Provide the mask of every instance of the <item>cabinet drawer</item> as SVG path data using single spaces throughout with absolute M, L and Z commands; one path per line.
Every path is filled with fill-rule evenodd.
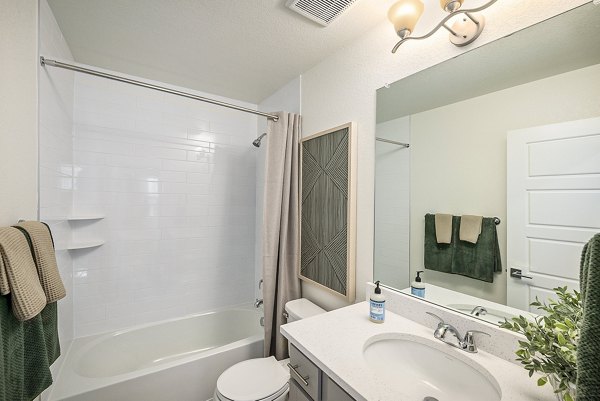
M 322 394 L 322 401 L 354 401 L 354 399 L 349 395 L 330 378 L 323 373 Z
M 289 396 L 288 401 L 313 401 L 300 387 L 300 385 L 294 380 L 290 380 L 289 387 Z
M 295 347 L 291 344 L 289 345 L 290 361 L 290 377 L 315 401 L 319 400 L 319 388 L 320 372 L 318 368 Z

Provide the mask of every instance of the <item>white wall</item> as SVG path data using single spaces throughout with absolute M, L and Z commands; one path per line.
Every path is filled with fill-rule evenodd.
M 37 216 L 37 156 L 38 152 L 37 133 L 37 68 L 38 12 L 37 1 L 0 0 L 0 189 L 0 225 L 4 226 L 14 224 L 21 218 L 35 220 Z
M 427 40 L 406 43 L 394 56 L 390 52 L 397 39 L 390 24 L 384 22 L 361 39 L 338 51 L 302 75 L 302 95 L 303 135 L 309 135 L 354 120 L 358 128 L 358 214 L 357 229 L 358 233 L 357 264 L 357 300 L 364 299 L 364 288 L 360 283 L 372 280 L 374 223 L 374 149 L 376 89 L 468 50 L 473 47 L 457 48 L 448 42 L 447 33 L 441 31 Z M 583 0 L 550 0 L 541 2 L 525 2 L 518 0 L 505 0 L 495 4 L 485 11 L 487 24 L 484 32 L 474 45 L 479 46 L 587 2 Z M 307 284 L 303 284 L 303 295 L 328 309 L 344 306 L 345 301 Z
M 256 150 L 251 144 L 256 134 L 257 120 L 256 116 L 192 100 L 87 75 L 78 74 L 75 81 L 74 177 L 74 210 L 79 213 L 99 213 L 107 218 L 80 228 L 78 239 L 95 238 L 104 239 L 107 243 L 95 249 L 78 251 L 74 258 L 75 336 L 81 336 L 252 301 L 254 293 L 255 172 Z M 257 106 L 220 98 L 225 101 L 252 108 Z M 209 94 L 194 92 L 201 96 L 216 97 Z
M 256 171 L 256 211 L 255 250 L 255 266 L 256 268 L 255 279 L 256 284 L 262 277 L 262 238 L 263 214 L 265 159 L 268 140 L 268 135 L 261 142 L 261 147 L 256 149 L 257 158 Z M 258 110 L 266 112 L 270 112 L 285 111 L 293 113 L 301 114 L 301 77 L 297 77 L 285 85 L 258 105 Z M 259 118 L 257 121 L 257 137 L 267 131 L 267 118 Z M 262 299 L 262 294 L 256 285 L 256 298 Z
M 71 214 L 72 200 L 72 163 L 73 159 L 72 134 L 74 83 L 74 73 L 64 70 L 39 67 L 39 218 L 50 225 L 57 250 L 56 255 L 61 277 L 65 285 L 67 296 L 58 302 L 59 336 L 63 352 L 60 360 L 53 365 L 53 372 L 58 371 L 63 358 L 73 337 L 73 266 L 71 256 L 64 248 L 71 237 L 71 227 L 66 218 Z M 39 0 L 39 53 L 46 57 L 69 61 L 73 58 L 46 0 Z
M 375 211 L 374 254 L 374 279 L 398 289 L 402 289 L 410 286 L 409 269 L 409 262 L 410 210 L 409 203 L 410 175 L 409 171 L 410 155 L 410 149 L 394 144 L 377 141 L 375 147 Z M 410 143 L 410 118 L 409 116 L 376 124 L 376 134 L 378 138 L 388 139 L 404 143 Z
M 506 150 L 507 131 L 536 126 L 600 116 L 600 65 L 595 65 L 467 100 L 410 116 L 411 147 L 410 230 L 411 277 L 423 266 L 424 214 L 432 213 L 470 214 L 501 217 L 502 223 L 497 227 L 503 265 L 506 269 L 506 211 L 507 207 L 506 186 L 507 155 Z M 424 277 L 427 282 L 502 304 L 506 304 L 506 272 L 494 275 L 494 283 L 488 283 L 461 276 L 426 270 Z M 459 122 L 456 117 L 468 114 L 468 123 Z

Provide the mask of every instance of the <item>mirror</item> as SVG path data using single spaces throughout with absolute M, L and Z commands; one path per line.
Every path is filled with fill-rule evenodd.
M 403 79 L 377 91 L 374 278 L 386 286 L 407 292 L 418 271 L 422 270 L 426 290 L 424 299 L 496 323 L 527 310 L 536 296 L 542 300 L 553 295 L 552 288 L 565 285 L 578 289 L 579 257 L 584 243 L 600 230 L 600 218 L 596 210 L 600 200 L 600 119 L 600 53 L 597 40 L 600 35 L 600 8 L 588 3 L 581 6 Z M 436 244 L 435 223 L 425 229 L 425 214 L 449 214 L 455 216 L 448 227 L 452 239 L 449 245 Z M 462 215 L 484 216 L 483 224 L 475 245 L 461 240 L 460 225 L 470 228 Z M 493 269 L 490 259 L 495 242 L 498 246 L 502 269 L 479 276 L 480 269 Z M 451 253 L 444 262 L 432 256 L 431 249 Z M 483 247 L 484 235 L 495 235 L 498 239 Z M 435 242 L 425 258 L 426 237 Z M 472 252 L 483 252 L 488 259 L 482 260 Z M 488 224 L 496 217 L 501 221 L 498 225 Z

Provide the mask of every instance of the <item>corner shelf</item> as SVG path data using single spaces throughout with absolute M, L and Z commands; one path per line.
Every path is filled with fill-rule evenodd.
M 99 220 L 104 219 L 104 216 L 100 215 L 75 215 L 71 216 L 67 216 L 66 220 L 71 221 L 78 221 L 95 220 Z
M 89 229 L 95 229 L 97 222 L 105 218 L 105 216 L 93 213 L 72 214 L 54 221 L 65 221 L 69 223 L 71 234 L 71 238 L 58 242 L 56 249 L 58 251 L 75 251 L 96 248 L 102 246 L 105 242 L 103 239 L 93 238 L 98 236 L 91 233 Z M 89 232 L 81 238 L 80 238 L 82 232 Z
M 66 244 L 66 247 L 62 247 L 58 250 L 70 250 L 68 251 L 95 248 L 101 246 L 105 243 L 103 240 L 93 240 L 89 241 L 73 242 Z

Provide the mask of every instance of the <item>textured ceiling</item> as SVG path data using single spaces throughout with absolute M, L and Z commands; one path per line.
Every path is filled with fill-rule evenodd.
M 242 100 L 258 103 L 293 78 L 384 21 L 392 0 L 359 0 L 328 27 L 322 27 L 286 8 L 284 0 L 50 0 L 50 5 L 75 58 L 78 62 Z M 390 35 L 394 34 L 390 24 Z

